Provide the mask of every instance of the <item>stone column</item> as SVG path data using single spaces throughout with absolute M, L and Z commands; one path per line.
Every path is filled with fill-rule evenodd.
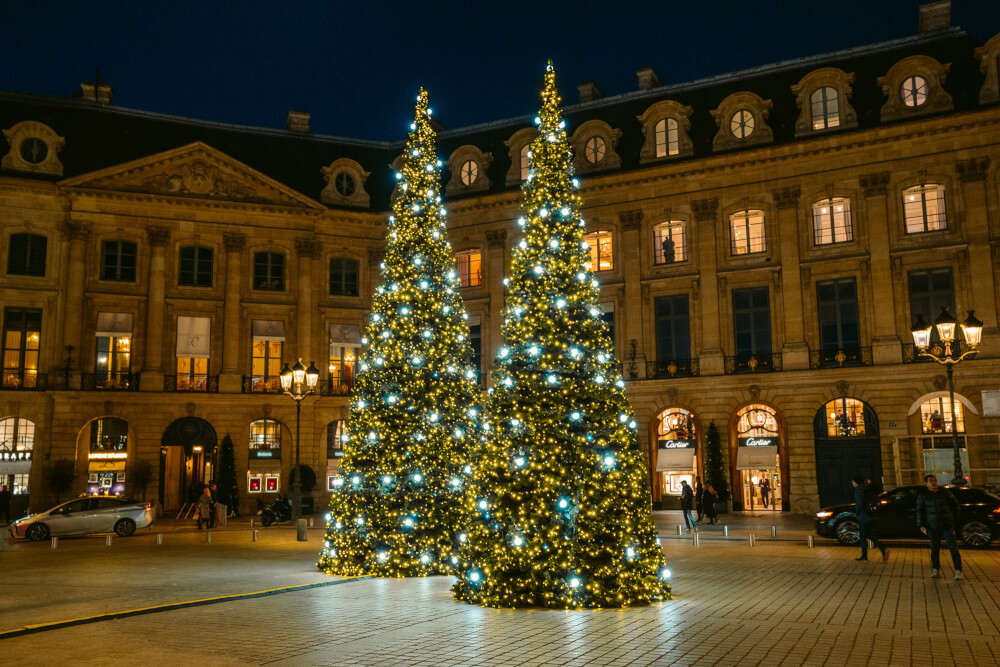
M 646 358 L 644 345 L 643 328 L 644 303 L 641 278 L 642 274 L 640 251 L 640 233 L 643 217 L 642 210 L 632 210 L 618 213 L 622 231 L 622 250 L 619 256 L 622 261 L 621 274 L 624 279 L 624 317 L 618 318 L 625 335 L 622 347 L 619 351 L 619 359 L 623 364 L 625 377 L 629 379 L 633 362 L 638 379 L 646 378 Z M 631 357 L 631 340 L 637 341 L 635 360 Z
M 86 245 L 91 233 L 91 228 L 89 224 L 68 220 L 61 225 L 60 230 L 63 238 L 69 241 L 69 251 L 65 290 L 65 311 L 63 321 L 63 353 L 68 355 L 67 348 L 72 347 L 72 360 L 67 374 L 68 388 L 80 389 L 80 360 L 82 352 L 83 312 L 83 295 L 85 280 L 85 265 Z
M 1000 332 L 997 314 L 997 290 L 991 255 L 989 227 L 989 211 L 987 205 L 987 177 L 990 158 L 981 157 L 959 161 L 956 166 L 964 197 L 966 237 L 968 244 L 968 268 L 967 275 L 971 276 L 972 282 L 968 291 L 969 300 L 966 310 L 975 309 L 976 316 L 983 322 L 982 351 L 983 356 L 1000 356 Z M 961 323 L 967 315 L 963 312 L 956 312 L 956 317 Z
M 487 246 L 486 269 L 485 274 L 487 278 L 489 294 L 488 323 L 483 323 L 483 328 L 487 333 L 483 342 L 482 357 L 487 360 L 484 376 L 489 384 L 490 378 L 489 368 L 502 342 L 501 330 L 505 297 L 505 292 L 503 281 L 506 265 L 506 245 L 507 231 L 503 229 L 487 231 Z
M 870 283 L 874 286 L 881 285 L 885 288 L 877 290 L 879 302 L 874 309 L 874 336 L 871 344 L 874 364 L 899 364 L 902 359 L 901 344 L 895 322 L 895 297 L 893 288 L 893 275 L 890 251 L 888 201 L 887 189 L 890 178 L 888 172 L 879 172 L 860 176 L 859 180 L 866 202 L 869 237 L 869 246 L 871 270 Z
M 140 387 L 141 391 L 162 391 L 164 385 L 163 380 L 164 372 L 163 368 L 164 346 L 165 277 L 166 249 L 170 239 L 170 230 L 162 227 L 149 227 L 147 231 L 147 238 L 151 251 L 148 279 L 148 297 L 146 307 L 147 317 L 146 321 L 144 362 Z
M 226 276 L 223 321 L 223 362 L 219 382 L 219 392 L 224 393 L 240 393 L 242 389 L 242 378 L 240 374 L 240 341 L 242 274 L 242 257 L 246 242 L 246 235 L 238 232 L 228 232 L 223 235 L 226 252 Z
M 699 315 L 691 319 L 698 322 L 700 327 L 699 337 L 701 344 L 698 352 L 701 375 L 722 375 L 724 371 L 724 354 L 721 346 L 720 321 L 720 300 L 727 295 L 724 279 L 720 280 L 717 274 L 718 263 L 716 241 L 718 199 L 712 198 L 692 202 L 695 223 L 693 233 L 689 236 L 697 239 L 697 245 L 700 287 L 698 303 Z
M 782 365 L 784 370 L 794 370 L 807 369 L 809 365 L 809 350 L 804 331 L 804 303 L 802 287 L 798 279 L 800 259 L 798 217 L 798 205 L 801 192 L 798 185 L 775 190 L 773 195 L 777 212 L 778 247 L 780 252 L 781 270 L 788 273 L 790 279 L 786 280 L 775 279 L 780 285 L 781 302 L 783 307 L 784 339 L 782 347 Z
M 298 260 L 297 277 L 298 287 L 297 320 L 297 352 L 291 357 L 301 357 L 306 365 L 316 361 L 316 352 L 313 348 L 312 342 L 314 305 L 313 300 L 314 288 L 313 284 L 314 262 L 319 259 L 321 246 L 320 242 L 315 237 L 299 237 L 294 241 Z M 320 362 L 319 367 L 324 366 Z

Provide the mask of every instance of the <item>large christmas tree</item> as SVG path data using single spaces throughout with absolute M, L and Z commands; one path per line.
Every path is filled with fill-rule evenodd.
M 457 547 L 455 531 L 471 470 L 468 459 L 470 444 L 478 437 L 480 414 L 477 375 L 472 367 L 469 329 L 450 247 L 440 193 L 440 168 L 425 90 L 420 91 L 415 116 L 398 175 L 398 195 L 393 204 L 381 286 L 377 287 L 359 361 L 344 452 L 327 519 L 329 528 L 318 566 L 333 575 L 420 576 L 453 572 Z
M 610 336 L 597 303 L 599 289 L 586 265 L 589 256 L 579 212 L 581 204 L 554 76 L 551 63 L 546 74 L 538 137 L 531 143 L 521 225 L 524 233 L 514 252 L 503 326 L 505 345 L 497 355 L 488 407 L 490 426 L 483 451 L 477 456 L 471 489 L 466 502 L 466 521 L 458 538 L 464 544 L 454 592 L 456 599 L 497 607 L 624 607 L 669 598 L 668 572 L 651 517 L 646 462 L 636 440 L 636 429 Z

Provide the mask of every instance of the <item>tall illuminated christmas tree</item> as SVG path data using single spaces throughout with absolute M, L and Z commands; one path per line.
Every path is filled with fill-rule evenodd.
M 588 260 L 579 194 L 551 63 L 546 74 L 538 136 L 530 145 L 528 177 L 523 187 L 523 236 L 514 251 L 503 328 L 505 343 L 497 355 L 488 410 L 490 427 L 483 450 L 477 457 L 459 540 L 463 543 L 454 591 L 456 599 L 497 607 L 622 607 L 666 599 L 670 596 L 669 576 L 651 517 L 646 461 L 637 444 L 636 427 L 606 324 L 597 303 L 598 285 L 585 265 Z
M 440 168 L 425 90 L 421 89 L 402 164 L 382 271 L 383 283 L 377 287 L 359 361 L 344 452 L 329 509 L 327 533 L 318 566 L 328 573 L 341 575 L 416 576 L 451 573 L 458 545 L 455 529 L 471 470 L 468 459 L 470 446 L 480 432 L 479 390 L 471 360 L 469 329 L 446 227 L 440 192 Z

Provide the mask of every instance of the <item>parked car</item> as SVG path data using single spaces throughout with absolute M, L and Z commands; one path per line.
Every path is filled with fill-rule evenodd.
M 17 538 L 25 537 L 36 542 L 55 535 L 72 535 L 113 532 L 122 537 L 132 535 L 137 529 L 149 526 L 155 518 L 153 502 L 136 502 L 109 496 L 92 496 L 77 498 L 63 503 L 47 511 L 29 515 L 13 522 L 9 528 L 10 536 Z
M 1000 536 L 1000 497 L 983 489 L 977 488 L 946 486 L 954 494 L 960 506 L 959 519 L 956 528 L 957 537 L 970 547 L 986 547 L 995 538 Z M 925 486 L 903 486 L 881 494 L 878 498 L 877 507 L 872 514 L 872 524 L 878 539 L 926 539 L 916 524 L 916 496 Z M 824 508 L 814 516 L 816 531 L 820 536 L 834 538 L 844 544 L 854 545 L 860 542 L 859 528 L 852 503 Z

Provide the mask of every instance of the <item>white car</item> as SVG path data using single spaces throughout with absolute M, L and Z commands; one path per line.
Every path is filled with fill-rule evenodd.
M 122 537 L 132 535 L 136 529 L 149 526 L 156 516 L 153 502 L 136 502 L 108 496 L 92 496 L 78 498 L 65 502 L 45 512 L 29 515 L 13 522 L 8 531 L 13 538 L 25 537 L 34 541 L 44 540 L 50 536 L 113 532 Z

